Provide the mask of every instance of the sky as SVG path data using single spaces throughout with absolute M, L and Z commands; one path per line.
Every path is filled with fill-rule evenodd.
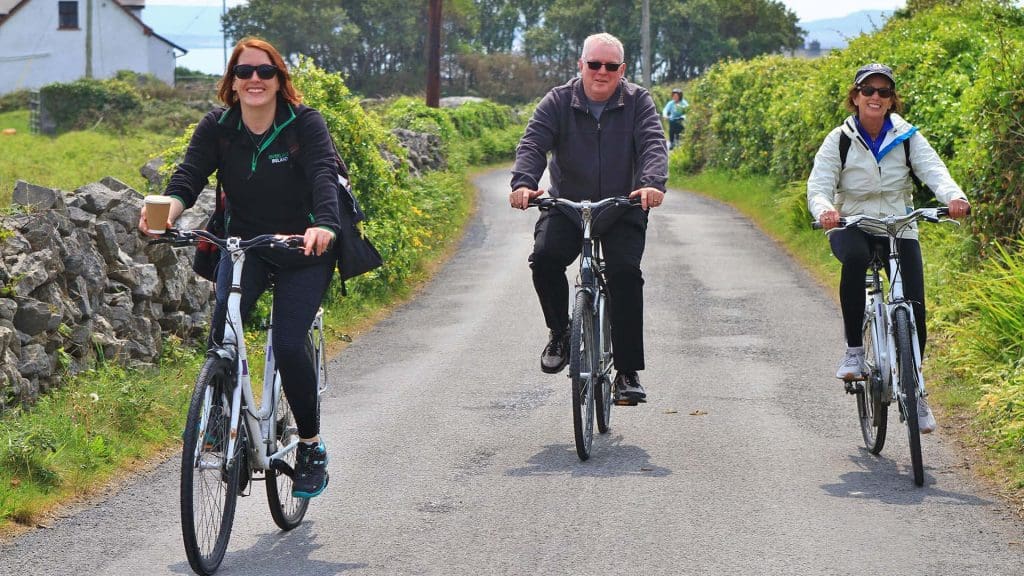
M 905 0 L 782 0 L 783 4 L 796 13 L 800 21 L 806 21 L 840 17 L 862 10 L 895 10 L 905 6 Z M 213 6 L 221 7 L 224 0 L 147 0 L 147 5 L 180 5 Z M 244 0 L 226 0 L 227 7 L 231 7 L 244 3 Z

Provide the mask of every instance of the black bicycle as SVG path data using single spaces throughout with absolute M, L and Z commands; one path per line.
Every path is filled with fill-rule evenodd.
M 591 453 L 595 415 L 599 432 L 605 433 L 610 429 L 611 405 L 620 401 L 613 391 L 611 372 L 613 365 L 609 296 L 605 279 L 605 263 L 601 255 L 600 237 L 594 233 L 594 225 L 603 216 L 617 217 L 619 213 L 610 208 L 640 206 L 640 200 L 623 197 L 612 197 L 595 202 L 587 201 L 576 202 L 560 198 L 545 197 L 532 200 L 528 204 L 542 210 L 557 209 L 578 224 L 582 231 L 582 245 L 574 296 L 570 331 L 569 374 L 572 384 L 572 408 L 575 443 L 578 456 L 581 460 L 587 460 Z

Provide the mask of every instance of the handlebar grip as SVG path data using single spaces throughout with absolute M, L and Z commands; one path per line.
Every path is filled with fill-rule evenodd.
M 823 227 L 821 223 L 817 221 L 812 221 L 811 226 L 812 229 L 817 230 L 823 229 Z

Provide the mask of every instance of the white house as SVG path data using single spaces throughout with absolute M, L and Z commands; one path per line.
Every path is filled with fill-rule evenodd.
M 67 1 L 45 0 L 0 0 L 0 95 L 20 89 L 35 89 L 54 82 L 71 82 L 84 77 L 111 78 L 118 70 L 130 70 L 140 73 L 148 73 L 173 86 L 176 57 L 188 52 L 157 34 L 140 20 L 139 15 L 145 4 L 145 0 L 85 0 Z

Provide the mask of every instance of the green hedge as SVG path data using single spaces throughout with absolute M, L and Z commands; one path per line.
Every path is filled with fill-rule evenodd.
M 848 48 L 811 61 L 771 55 L 749 61 L 731 61 L 714 66 L 689 92 L 690 109 L 683 145 L 675 152 L 674 167 L 693 172 L 706 168 L 723 168 L 750 174 L 768 174 L 782 181 L 805 180 L 824 136 L 846 116 L 845 95 L 857 67 L 876 60 L 893 66 L 908 120 L 918 126 L 950 167 L 954 176 L 974 199 L 980 216 L 972 220 L 984 239 L 1010 237 L 1021 232 L 1020 209 L 1024 160 L 1021 156 L 1024 97 L 1022 90 L 1024 10 L 990 0 L 966 0 L 958 7 L 939 6 L 909 18 L 891 19 L 881 31 L 852 40 Z
M 103 121 L 117 127 L 124 127 L 142 107 L 142 100 L 132 85 L 124 81 L 115 79 L 107 80 L 82 79 L 71 83 L 56 83 L 47 85 L 41 88 L 40 92 L 42 103 L 50 118 L 55 122 L 57 133 L 86 128 Z

